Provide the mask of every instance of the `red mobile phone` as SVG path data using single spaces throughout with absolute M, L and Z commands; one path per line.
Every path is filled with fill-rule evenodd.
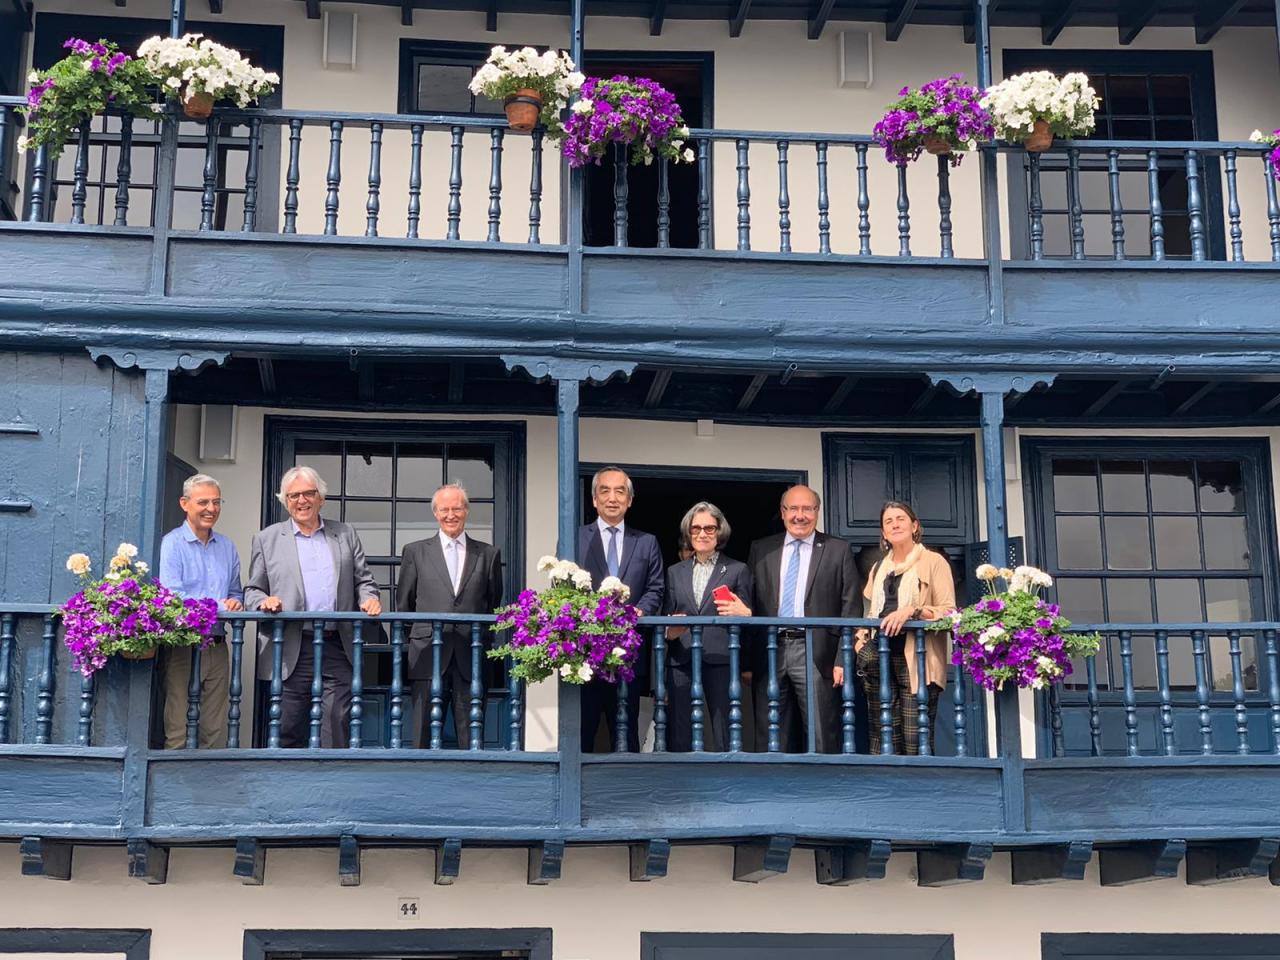
M 713 599 L 717 601 L 730 601 L 732 598 L 732 592 L 726 585 L 718 585 L 713 591 Z

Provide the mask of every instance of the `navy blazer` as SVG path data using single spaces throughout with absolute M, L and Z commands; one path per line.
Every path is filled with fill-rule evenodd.
M 641 615 L 657 615 L 662 609 L 665 586 L 661 553 L 656 537 L 625 525 L 619 567 L 619 578 L 630 590 L 629 604 L 639 608 Z M 594 521 L 580 528 L 578 547 L 579 565 L 591 573 L 594 590 L 609 575 L 598 524 Z
M 693 558 L 682 561 L 667 568 L 664 614 L 682 613 L 692 616 L 714 616 L 718 613 L 712 593 L 717 586 L 725 585 L 746 603 L 750 603 L 752 596 L 752 576 L 745 564 L 721 554 L 718 558 L 707 585 L 701 605 L 695 602 L 693 590 Z M 729 631 L 726 627 L 707 626 L 702 629 L 703 658 L 705 663 L 727 664 L 729 660 Z M 668 639 L 667 646 L 671 660 L 677 664 L 691 661 L 691 634 L 686 632 L 680 636 Z M 739 662 L 745 667 L 745 658 Z

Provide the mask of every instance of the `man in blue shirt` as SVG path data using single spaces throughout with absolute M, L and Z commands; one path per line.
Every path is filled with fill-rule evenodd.
M 207 474 L 197 474 L 185 480 L 180 504 L 188 519 L 165 536 L 161 542 L 158 581 L 183 597 L 215 599 L 222 611 L 235 612 L 243 609 L 240 563 L 236 548 L 226 537 L 213 533 L 223 505 L 219 483 Z M 225 748 L 230 666 L 222 626 L 218 626 L 214 642 L 201 652 L 199 685 L 200 697 L 199 742 L 200 748 Z M 191 648 L 168 648 L 162 662 L 165 690 L 164 725 L 166 749 L 182 748 L 186 743 L 192 657 Z

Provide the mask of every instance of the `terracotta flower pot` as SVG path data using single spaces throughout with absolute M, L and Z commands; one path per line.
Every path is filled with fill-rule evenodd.
M 504 106 L 509 126 L 513 130 L 523 133 L 531 132 L 537 124 L 543 105 L 542 98 L 536 90 L 528 89 L 520 89 L 504 99 Z
M 929 154 L 938 156 L 949 155 L 952 151 L 951 143 L 943 137 L 931 136 L 924 139 L 924 148 Z
M 1025 149 L 1029 152 L 1039 153 L 1044 152 L 1051 148 L 1054 138 L 1048 122 L 1042 119 L 1036 119 L 1033 131 L 1024 142 Z
M 186 116 L 192 119 L 201 120 L 207 119 L 211 115 L 214 101 L 210 94 L 203 92 L 199 92 L 191 95 L 184 100 L 183 105 Z
M 121 651 L 120 654 L 123 658 L 133 660 L 142 660 L 151 659 L 156 656 L 156 648 L 152 647 L 147 650 L 140 653 L 134 653 L 127 651 Z

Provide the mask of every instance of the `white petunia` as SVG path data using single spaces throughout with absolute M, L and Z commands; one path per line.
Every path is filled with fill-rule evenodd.
M 574 671 L 572 664 L 564 664 L 559 669 L 559 673 L 561 677 L 566 678 L 570 677 Z
M 682 157 L 685 162 L 693 162 L 695 158 L 694 151 L 690 148 L 685 148 Z
M 543 555 L 537 562 L 536 569 L 541 572 L 552 569 L 558 561 L 558 558 L 553 555 Z
M 175 89 L 181 87 L 182 81 L 176 77 L 170 77 L 165 80 L 165 85 L 170 88 Z
M 19 153 L 25 153 L 29 147 L 29 138 L 25 135 L 20 135 L 17 141 L 17 149 Z
M 612 656 L 620 660 L 625 657 L 625 650 L 619 646 L 615 646 L 611 652 Z
M 586 114 L 592 112 L 594 105 L 593 101 L 589 99 L 580 99 L 574 103 L 571 109 L 574 113 L 581 114 Z
M 1249 136 L 1249 141 L 1257 143 L 1261 143 L 1265 142 L 1267 138 L 1260 129 L 1254 129 Z
M 29 84 L 36 84 L 41 80 L 38 72 L 32 69 L 27 76 L 27 80 Z
M 133 566 L 137 574 L 145 576 L 149 571 L 149 565 L 142 561 L 138 561 L 133 564 Z
M 584 663 L 578 667 L 576 672 L 579 679 L 584 682 L 589 681 L 593 675 L 592 667 L 588 664 Z

